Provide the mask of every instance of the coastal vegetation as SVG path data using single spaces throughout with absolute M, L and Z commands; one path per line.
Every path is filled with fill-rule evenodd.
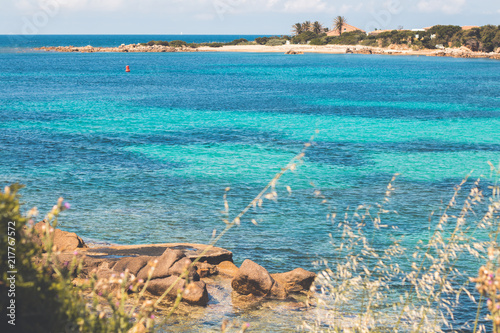
M 244 38 L 237 39 L 230 42 L 215 42 L 193 43 L 187 43 L 183 41 L 177 40 L 169 42 L 167 41 L 150 41 L 147 43 L 143 43 L 140 45 L 147 46 L 145 45 L 152 46 L 157 45 L 174 47 L 178 48 L 187 47 L 191 48 L 208 47 L 212 47 L 216 48 L 224 46 L 249 45 L 262 45 L 273 46 L 284 45 L 288 39 L 289 41 L 291 37 L 285 36 L 274 36 L 270 37 L 258 37 L 253 41 L 249 41 Z
M 209 43 L 188 43 L 179 40 L 171 41 L 152 41 L 142 44 L 151 46 L 158 45 L 179 48 L 187 47 L 191 48 L 206 47 L 215 47 L 245 45 L 281 46 L 287 43 L 294 44 L 327 45 L 357 45 L 386 48 L 390 46 L 394 46 L 416 50 L 425 49 L 432 49 L 448 47 L 466 47 L 472 51 L 487 52 L 497 51 L 500 47 L 500 26 L 488 25 L 464 30 L 461 26 L 447 25 L 437 25 L 422 31 L 403 30 L 375 31 L 369 34 L 360 30 L 342 32 L 343 28 L 347 23 L 345 17 L 339 16 L 334 20 L 333 31 L 338 31 L 338 35 L 328 36 L 329 29 L 325 27 L 318 21 L 313 22 L 307 21 L 292 25 L 292 36 L 270 36 L 257 37 L 253 42 L 243 38 L 224 43 L 219 42 Z
M 343 45 L 360 45 L 376 47 L 387 47 L 391 45 L 396 45 L 403 46 L 414 49 L 435 49 L 441 47 L 466 47 L 473 51 L 488 52 L 494 51 L 500 47 L 500 26 L 489 25 L 473 28 L 466 30 L 459 26 L 449 25 L 437 25 L 423 31 L 402 30 L 378 31 L 368 34 L 363 31 L 359 30 L 341 33 L 342 28 L 346 23 L 346 19 L 339 15 L 334 22 L 334 30 L 339 31 L 339 36 L 328 36 L 323 32 L 316 33 L 316 32 L 302 28 L 298 30 L 299 24 L 293 26 L 294 35 L 291 40 L 295 44 L 328 45 L 326 44 Z
M 119 276 L 99 283 L 93 278 L 76 284 L 74 279 L 81 268 L 81 264 L 75 259 L 61 264 L 57 262 L 53 240 L 59 214 L 70 207 L 61 197 L 44 219 L 48 222 L 41 235 L 41 244 L 34 241 L 34 220 L 38 214 L 37 209 L 32 209 L 26 214 L 22 214 L 19 192 L 22 186 L 15 184 L 5 188 L 0 194 L 0 225 L 4 231 L 0 237 L 2 246 L 0 250 L 2 271 L 0 282 L 0 291 L 2 295 L 0 303 L 3 309 L 11 308 L 9 320 L 11 324 L 2 319 L 2 325 L 10 329 L 14 327 L 20 332 L 128 332 L 135 328 L 152 328 L 153 321 L 150 316 L 152 309 L 149 303 L 142 303 L 131 311 L 125 310 L 129 290 L 138 289 L 138 280 L 131 281 Z M 118 287 L 118 291 L 112 295 L 109 288 L 113 284 Z

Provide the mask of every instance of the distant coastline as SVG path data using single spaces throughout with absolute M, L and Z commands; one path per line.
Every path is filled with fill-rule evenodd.
M 392 45 L 386 48 L 356 45 L 322 45 L 292 44 L 276 46 L 258 45 L 225 45 L 217 47 L 203 46 L 195 48 L 183 46 L 177 47 L 158 45 L 131 44 L 127 45 L 122 45 L 118 47 L 97 47 L 89 46 L 81 47 L 67 46 L 47 47 L 33 48 L 38 51 L 92 53 L 111 52 L 119 53 L 136 52 L 142 53 L 153 52 L 241 52 L 303 54 L 308 53 L 331 54 L 363 54 L 396 55 L 431 56 L 441 56 L 463 58 L 484 58 L 500 60 L 500 52 L 475 52 L 465 47 L 455 48 L 413 50 L 399 45 Z

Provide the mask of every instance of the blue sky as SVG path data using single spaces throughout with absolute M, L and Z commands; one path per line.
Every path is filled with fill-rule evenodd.
M 425 27 L 438 24 L 475 25 L 495 24 L 500 26 L 500 1 L 496 0 L 353 0 L 346 1 L 331 0 L 2 0 L 2 8 L 0 15 L 0 34 L 142 34 L 289 34 L 293 23 L 309 20 L 313 22 L 317 20 L 330 27 L 334 17 L 338 15 L 345 16 L 348 23 L 367 31 L 375 29 L 392 29 L 401 26 L 408 29 Z

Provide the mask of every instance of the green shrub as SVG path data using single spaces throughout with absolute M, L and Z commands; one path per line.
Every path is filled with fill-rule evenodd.
M 248 40 L 243 38 L 238 39 L 234 40 L 231 42 L 226 43 L 226 45 L 238 45 L 243 44 L 248 42 Z
M 221 47 L 225 45 L 225 43 L 217 42 L 214 42 L 210 43 L 205 44 L 210 47 L 215 47 L 213 48 Z
M 293 44 L 305 44 L 311 40 L 318 37 L 318 35 L 313 32 L 309 31 L 307 31 L 293 37 L 291 40 Z
M 169 46 L 169 42 L 167 41 L 149 41 L 147 44 L 147 45 L 152 46 L 154 45 Z
M 309 44 L 312 45 L 326 45 L 327 43 L 325 39 L 319 38 L 315 38 L 311 40 Z
M 378 47 L 378 43 L 377 39 L 366 39 L 362 41 L 361 42 L 360 44 L 365 46 Z
M 455 35 L 462 32 L 462 28 L 460 26 L 450 25 L 438 25 L 431 27 L 428 32 L 431 34 L 436 34 L 436 37 L 446 42 L 448 41 Z
M 341 36 L 335 36 L 327 37 L 326 40 L 328 44 L 347 45 L 355 45 L 360 44 L 361 41 L 367 38 L 366 34 L 363 32 L 359 30 L 356 31 L 348 32 L 343 33 Z
M 271 38 L 267 37 L 259 37 L 255 39 L 255 42 L 260 45 L 265 45 L 268 41 Z
M 0 305 L 4 310 L 15 300 L 15 327 L 7 323 L 6 318 L 2 318 L 2 325 L 9 325 L 8 329 L 3 331 L 30 332 L 38 333 L 51 332 L 128 332 L 135 325 L 130 315 L 124 311 L 124 298 L 120 299 L 118 306 L 115 298 L 100 299 L 94 294 L 92 306 L 89 307 L 84 295 L 92 293 L 92 281 L 79 287 L 72 285 L 73 272 L 78 271 L 78 264 L 75 258 L 63 271 L 61 264 L 56 264 L 52 250 L 51 241 L 59 213 L 66 209 L 62 197 L 45 219 L 50 227 L 46 229 L 45 234 L 41 235 L 47 250 L 42 259 L 42 247 L 35 244 L 32 240 L 33 228 L 28 226 L 34 222 L 30 219 L 37 214 L 32 209 L 26 218 L 22 215 L 18 191 L 23 187 L 17 184 L 5 188 L 4 193 L 0 192 L 0 226 L 5 232 L 0 233 L 0 262 L 2 269 L 0 284 Z M 104 312 L 98 311 L 96 306 L 107 302 L 110 315 L 104 316 Z M 136 321 L 147 322 L 148 328 L 153 321 L 139 315 Z M 9 271 L 17 271 L 14 279 Z M 15 252 L 15 262 L 11 256 Z M 123 285 L 122 294 L 126 294 Z M 15 285 L 10 282 L 15 280 Z
M 269 39 L 265 45 L 268 46 L 280 46 L 285 44 L 286 42 L 286 40 L 274 38 L 273 39 Z
M 178 48 L 183 47 L 188 45 L 185 41 L 179 40 L 175 40 L 173 41 L 169 42 L 170 46 Z

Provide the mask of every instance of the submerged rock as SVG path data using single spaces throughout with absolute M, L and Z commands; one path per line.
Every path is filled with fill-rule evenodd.
M 223 281 L 232 298 L 233 303 L 247 306 L 265 299 L 287 299 L 289 293 L 304 292 L 309 290 L 317 274 L 299 268 L 285 273 L 271 274 L 263 267 L 248 259 L 238 268 L 232 261 L 232 252 L 223 249 L 199 244 L 156 244 L 146 245 L 97 247 L 88 249 L 82 239 L 75 234 L 56 229 L 52 231 L 56 247 L 66 252 L 56 254 L 56 260 L 63 267 L 68 268 L 73 261 L 80 262 L 79 277 L 96 275 L 97 279 L 97 292 L 119 294 L 122 287 L 128 289 L 136 278 L 146 281 L 151 271 L 151 279 L 145 286 L 143 281 L 139 282 L 138 288 L 145 288 L 151 295 L 160 296 L 169 290 L 166 296 L 169 300 L 175 300 L 181 291 L 183 296 L 182 301 L 192 305 L 207 306 L 209 299 L 206 282 L 200 280 L 200 275 L 204 278 L 216 275 L 220 278 L 205 280 L 210 283 Z M 35 225 L 35 236 L 41 242 L 40 234 L 45 231 L 45 222 Z M 201 260 L 193 266 L 192 262 L 201 255 Z M 129 281 L 125 287 L 121 285 L 123 281 Z M 77 272 L 73 264 L 73 271 Z M 183 275 L 187 268 L 187 275 Z
M 209 277 L 211 276 L 218 275 L 219 271 L 217 266 L 204 262 L 197 262 L 195 266 L 197 272 L 201 279 L 202 278 Z
M 315 273 L 305 270 L 301 268 L 297 268 L 289 272 L 272 274 L 270 275 L 278 282 L 283 285 L 287 292 L 293 293 L 305 291 L 309 291 L 316 277 Z
M 239 268 L 231 261 L 224 261 L 217 265 L 218 273 L 233 278 L 237 275 Z
M 146 288 L 147 291 L 154 295 L 159 296 L 163 295 L 169 288 L 171 288 L 165 296 L 171 300 L 175 300 L 180 292 L 182 295 L 182 300 L 190 304 L 204 306 L 208 303 L 208 291 L 205 282 L 199 281 L 188 283 L 183 279 L 179 279 L 178 276 L 173 275 L 166 278 L 150 280 Z
M 274 298 L 283 299 L 287 297 L 287 294 L 285 288 L 273 279 L 267 270 L 263 267 L 248 259 L 243 262 L 231 284 L 234 291 L 242 295 L 247 295 L 251 294 L 255 296 L 262 296 Z
M 168 277 L 174 275 L 181 275 L 185 269 L 188 269 L 188 276 L 190 280 L 197 281 L 199 280 L 199 276 L 194 266 L 190 266 L 192 262 L 182 251 L 178 250 L 167 249 L 159 258 L 157 258 L 156 266 L 153 271 L 151 278 L 154 279 L 158 279 Z M 138 272 L 137 277 L 140 279 L 146 280 L 150 271 L 152 267 L 148 265 L 145 266 Z M 151 258 L 150 260 L 155 260 L 155 258 Z
M 269 294 L 273 285 L 274 281 L 271 276 L 265 268 L 248 259 L 246 259 L 242 264 L 237 274 L 232 281 L 232 288 L 238 293 L 244 295 L 252 294 L 256 296 L 265 296 Z

